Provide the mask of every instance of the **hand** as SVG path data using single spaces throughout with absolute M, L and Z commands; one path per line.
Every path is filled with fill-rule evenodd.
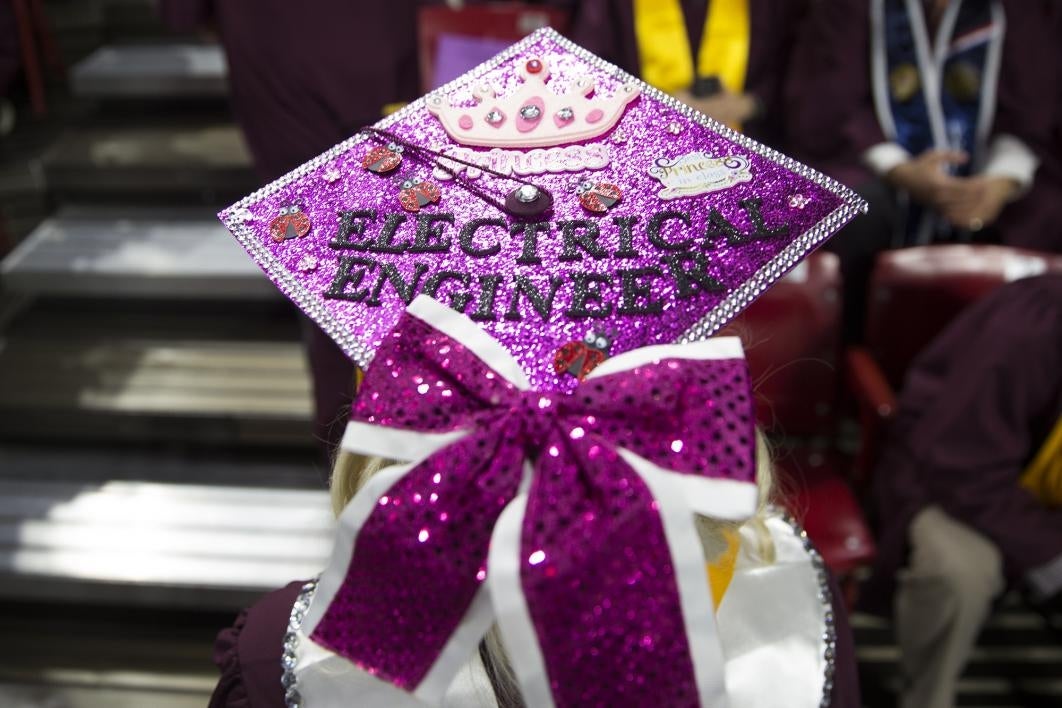
M 674 96 L 688 105 L 722 123 L 732 127 L 736 126 L 749 120 L 755 116 L 758 108 L 756 99 L 750 95 L 745 93 L 737 94 L 724 90 L 711 96 L 703 98 L 694 97 L 689 91 L 679 91 Z
M 969 157 L 963 152 L 950 150 L 927 150 L 916 157 L 895 167 L 885 175 L 886 180 L 894 186 L 907 192 L 918 203 L 940 210 L 945 200 L 951 197 L 954 191 L 961 188 L 961 179 L 948 174 L 945 168 L 949 165 L 964 164 Z
M 957 189 L 946 191 L 938 208 L 942 216 L 956 228 L 977 231 L 996 222 L 1003 208 L 1016 196 L 1019 189 L 1019 184 L 1010 178 L 980 175 L 962 179 Z

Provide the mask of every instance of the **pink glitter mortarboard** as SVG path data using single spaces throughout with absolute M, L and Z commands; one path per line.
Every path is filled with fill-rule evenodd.
M 469 315 L 512 353 L 537 390 L 569 390 L 576 385 L 580 365 L 647 345 L 698 340 L 714 334 L 766 288 L 866 207 L 852 191 L 800 164 L 721 125 L 598 58 L 548 29 L 540 30 L 474 70 L 379 122 L 374 133 L 359 133 L 223 211 L 220 217 L 275 284 L 363 367 L 416 294 L 427 294 Z M 552 209 L 534 217 L 515 217 L 503 208 L 508 194 L 531 185 L 552 194 Z M 397 154 L 401 164 L 384 174 L 364 167 L 384 168 Z M 407 145 L 400 153 L 386 147 L 391 141 Z

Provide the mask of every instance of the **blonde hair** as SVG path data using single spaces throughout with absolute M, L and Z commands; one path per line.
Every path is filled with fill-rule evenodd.
M 695 523 L 706 561 L 713 561 L 726 546 L 725 538 L 746 526 L 752 530 L 756 539 L 754 554 L 766 564 L 774 563 L 775 549 L 766 523 L 776 492 L 771 455 L 767 440 L 757 427 L 756 441 L 757 482 L 759 501 L 757 510 L 753 517 L 743 522 L 726 521 L 695 514 Z M 395 462 L 376 457 L 365 457 L 340 450 L 334 465 L 330 489 L 331 502 L 337 517 L 370 477 Z M 485 636 L 480 646 L 480 656 L 495 692 L 495 696 L 500 708 L 521 708 L 524 704 L 498 628 L 495 624 Z

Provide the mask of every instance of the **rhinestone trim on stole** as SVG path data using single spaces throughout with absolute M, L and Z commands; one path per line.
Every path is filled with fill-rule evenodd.
M 287 629 L 284 637 L 283 651 L 281 661 L 282 672 L 281 683 L 285 693 L 285 703 L 288 708 L 303 708 L 302 698 L 297 688 L 297 681 L 295 670 L 298 659 L 297 651 L 299 643 L 298 633 L 301 628 L 305 616 L 317 588 L 317 578 L 306 583 L 302 588 L 292 608 Z
M 836 669 L 836 632 L 831 590 L 829 586 L 829 576 L 822 558 L 805 531 L 789 514 L 783 514 L 782 518 L 799 538 L 810 557 L 818 585 L 818 599 L 823 604 L 824 618 L 824 629 L 822 637 L 824 648 L 823 656 L 825 665 L 822 695 L 819 704 L 819 708 L 827 708 L 831 705 Z

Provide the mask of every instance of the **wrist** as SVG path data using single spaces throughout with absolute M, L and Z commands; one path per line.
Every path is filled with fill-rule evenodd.
M 1015 200 L 1020 196 L 1022 188 L 1020 183 L 1013 178 L 1001 176 L 988 177 L 993 191 L 1004 204 Z
M 912 167 L 910 162 L 903 162 L 893 167 L 884 173 L 883 177 L 887 183 L 896 188 L 910 191 L 909 186 L 911 182 Z
M 765 116 L 766 110 L 763 102 L 759 97 L 754 94 L 748 93 L 741 94 L 742 102 L 742 122 L 748 122 L 757 120 Z

